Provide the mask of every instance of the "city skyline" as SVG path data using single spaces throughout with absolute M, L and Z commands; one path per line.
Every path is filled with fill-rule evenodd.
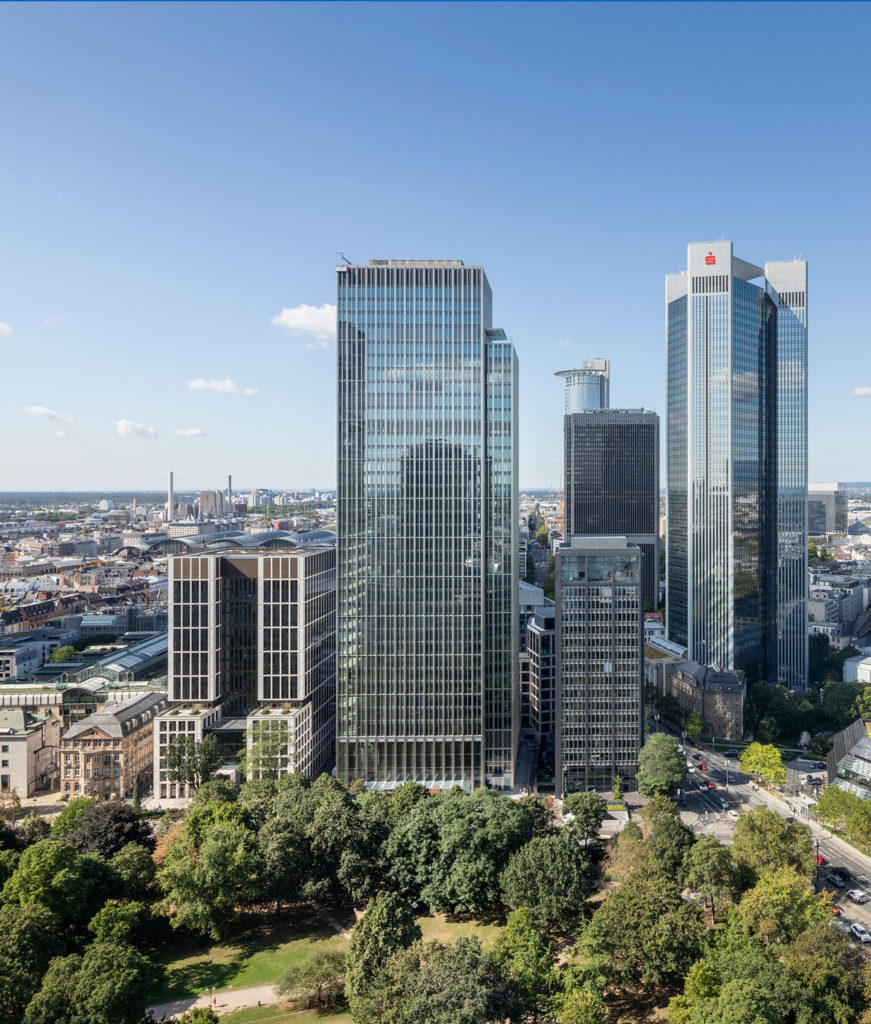
M 556 371 L 596 355 L 611 360 L 614 407 L 664 409 L 664 349 L 660 313 L 661 274 L 675 269 L 686 238 L 739 237 L 747 250 L 785 259 L 802 252 L 814 260 L 814 342 L 810 355 L 810 475 L 816 479 L 871 479 L 866 453 L 841 439 L 862 428 L 871 407 L 871 382 L 860 371 L 868 336 L 861 310 L 866 212 L 850 198 L 862 191 L 867 141 L 852 129 L 861 114 L 861 9 L 796 7 L 787 26 L 774 5 L 755 8 L 756 25 L 784 42 L 761 68 L 754 44 L 725 7 L 679 5 L 637 9 L 628 21 L 616 7 L 492 5 L 465 8 L 256 6 L 252 8 L 79 7 L 63 10 L 7 4 L 0 12 L 0 29 L 8 41 L 7 78 L 16 95 L 3 127 L 0 358 L 13 387 L 0 396 L 0 414 L 28 437 L 3 453 L 3 490 L 160 488 L 170 467 L 183 487 L 217 487 L 231 468 L 242 479 L 334 487 L 334 476 L 332 269 L 342 248 L 350 256 L 465 257 L 497 277 L 521 362 L 521 418 L 529 423 L 519 455 L 523 487 L 559 485 L 560 417 L 541 413 L 561 401 Z M 758 157 L 769 122 L 818 140 L 788 177 Z M 369 131 L 365 94 L 390 86 L 403 132 Z M 820 57 L 806 64 L 802 104 L 781 89 L 810 39 Z M 358 153 L 354 179 L 372 199 L 367 204 L 338 204 L 351 151 Z M 470 150 L 506 153 L 479 178 L 457 171 Z M 505 58 L 527 69 L 528 89 L 511 91 L 498 83 Z M 664 109 L 695 124 L 692 138 L 660 130 Z M 578 33 L 598 42 L 582 64 L 567 57 Z M 735 165 L 754 168 L 753 194 L 732 189 Z M 477 28 L 495 43 L 485 61 L 471 41 Z M 380 47 L 398 22 L 407 46 Z M 420 103 L 433 112 L 425 132 L 414 118 Z M 765 95 L 766 117 L 745 117 Z M 360 68 L 358 53 L 373 51 L 381 58 Z M 348 88 L 349 68 L 368 88 Z M 156 59 L 172 37 L 172 59 Z

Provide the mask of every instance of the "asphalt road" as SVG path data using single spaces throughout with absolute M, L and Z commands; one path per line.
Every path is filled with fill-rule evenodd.
M 810 824 L 814 837 L 815 849 L 826 861 L 818 869 L 816 884 L 832 893 L 832 904 L 840 908 L 841 913 L 834 922 L 836 927 L 848 934 L 851 923 L 859 921 L 871 932 L 871 859 L 860 853 L 816 823 L 807 821 L 798 797 L 788 797 L 782 800 L 753 785 L 749 777 L 740 772 L 738 762 L 701 748 L 697 749 L 686 745 L 686 757 L 697 767 L 690 775 L 686 801 L 681 807 L 681 819 L 699 834 L 713 835 L 727 845 L 733 841 L 734 823 L 720 806 L 720 797 L 726 799 L 732 809 L 741 814 L 755 806 L 766 805 L 786 819 L 794 818 Z M 840 890 L 832 884 L 830 873 L 833 867 L 843 868 L 849 876 L 848 882 Z M 869 903 L 858 905 L 848 899 L 847 891 L 858 888 L 869 897 Z M 853 939 L 854 945 L 871 957 L 871 947 Z M 693 754 L 702 753 L 703 762 L 693 761 Z M 697 766 L 704 762 L 708 769 L 702 772 Z M 716 789 L 703 788 L 712 782 Z

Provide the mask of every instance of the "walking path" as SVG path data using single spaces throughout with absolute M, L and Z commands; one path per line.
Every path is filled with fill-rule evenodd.
M 211 996 L 190 997 L 150 1007 L 149 1010 L 156 1021 L 169 1020 L 192 1008 L 205 1008 L 210 1007 L 218 1013 L 224 1013 L 255 1006 L 276 1004 L 279 1000 L 274 986 L 268 985 L 234 990 L 230 989 L 223 990 Z

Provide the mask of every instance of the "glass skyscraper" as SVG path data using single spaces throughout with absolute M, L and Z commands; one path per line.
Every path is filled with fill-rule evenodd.
M 667 619 L 669 639 L 688 647 L 688 657 L 703 664 L 744 670 L 751 677 L 803 688 L 807 680 L 807 263 L 801 260 L 766 263 L 764 269 L 734 257 L 731 242 L 693 243 L 688 248 L 688 271 L 666 277 L 668 423 L 667 428 Z
M 483 269 L 454 261 L 374 260 L 367 265 L 337 266 L 338 428 L 338 634 L 337 765 L 339 778 L 387 788 L 412 779 L 431 787 L 511 786 L 519 732 L 518 684 L 514 654 L 518 648 L 516 579 L 517 525 L 517 358 L 506 333 L 491 326 L 492 293 Z
M 608 359 L 600 358 L 583 359 L 583 368 L 559 371 L 555 374 L 565 380 L 565 415 L 576 413 L 609 409 L 610 397 L 610 363 Z

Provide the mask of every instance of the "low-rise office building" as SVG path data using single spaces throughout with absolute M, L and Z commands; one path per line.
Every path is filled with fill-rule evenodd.
M 722 670 L 688 661 L 674 666 L 670 674 L 670 692 L 680 706 L 687 715 L 694 712 L 701 714 L 708 724 L 707 734 L 730 741 L 737 741 L 742 738 L 744 730 L 744 708 L 746 693 L 746 678 L 741 670 Z
M 62 792 L 71 796 L 87 796 L 101 799 L 132 797 L 136 777 L 145 782 L 153 767 L 154 747 L 153 731 L 155 718 L 166 706 L 166 695 L 158 692 L 147 692 L 118 703 L 109 702 L 67 730 L 61 739 L 60 758 L 60 785 Z
M 536 609 L 526 628 L 527 639 L 526 650 L 529 658 L 528 677 L 528 714 L 530 726 L 542 740 L 553 738 L 555 729 L 556 644 L 555 637 L 555 608 L 544 606 Z
M 15 792 L 22 799 L 32 796 L 38 789 L 48 789 L 56 777 L 55 769 L 60 722 L 58 718 L 37 716 L 21 708 L 2 708 L 0 712 L 0 790 Z

